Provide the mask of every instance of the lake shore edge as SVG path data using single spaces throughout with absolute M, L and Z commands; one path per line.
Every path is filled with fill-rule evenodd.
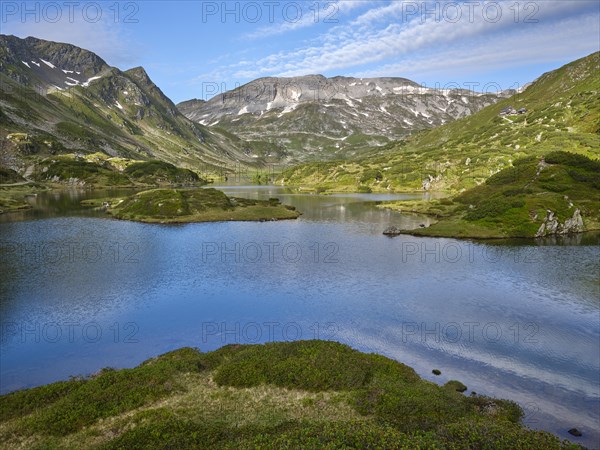
M 499 448 L 580 448 L 547 432 L 530 430 L 520 423 L 524 413 L 516 403 L 475 394 L 465 395 L 467 387 L 455 379 L 441 386 L 423 379 L 410 367 L 381 355 L 364 353 L 334 341 L 313 340 L 260 344 L 231 344 L 207 353 L 186 346 L 150 359 L 131 369 L 104 369 L 93 375 L 0 395 L 0 434 L 7 448 L 16 448 L 23 444 L 77 448 L 121 448 L 135 445 L 147 448 L 165 448 L 172 444 L 184 448 L 255 448 L 279 448 L 283 445 L 308 446 L 318 443 L 334 446 L 344 444 L 356 449 L 368 445 L 387 448 L 478 445 Z

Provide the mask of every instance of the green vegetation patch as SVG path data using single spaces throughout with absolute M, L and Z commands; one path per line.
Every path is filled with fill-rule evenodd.
M 120 218 L 148 217 L 165 218 L 169 218 L 185 216 L 190 214 L 189 205 L 185 200 L 181 191 L 168 189 L 162 189 L 158 190 L 144 191 L 126 199 L 119 205 L 114 215 Z
M 489 177 L 485 182 L 458 195 L 453 200 L 436 200 L 429 202 L 398 202 L 380 205 L 394 209 L 435 215 L 442 220 L 428 228 L 415 230 L 409 232 L 420 235 L 481 238 L 534 237 L 547 218 L 549 210 L 561 226 L 575 217 L 578 210 L 584 225 L 575 232 L 597 230 L 600 226 L 600 161 L 578 154 L 561 151 L 555 151 L 540 157 L 531 156 L 517 160 L 509 167 Z
M 132 369 L 105 369 L 88 378 L 79 378 L 0 396 L 0 437 L 4 448 L 89 448 L 112 449 L 291 448 L 444 448 L 545 449 L 578 448 L 547 433 L 529 430 L 518 424 L 523 412 L 515 403 L 478 396 L 464 396 L 454 388 L 442 387 L 419 378 L 411 368 L 379 355 L 361 353 L 345 345 L 328 341 L 275 342 L 263 345 L 230 345 L 209 353 L 183 348 L 149 360 Z
M 25 181 L 23 177 L 22 177 L 15 171 L 11 169 L 3 167 L 0 167 L 0 184 L 8 184 L 17 183 Z
M 580 155 L 560 151 L 548 154 L 541 159 L 531 157 L 515 162 L 514 167 L 508 168 L 489 178 L 485 184 L 474 188 L 456 197 L 456 201 L 464 205 L 464 219 L 485 227 L 503 228 L 505 235 L 520 237 L 533 237 L 546 217 L 546 211 L 553 211 L 561 223 L 572 217 L 576 209 L 580 209 L 584 222 L 588 217 L 594 223 L 598 218 L 600 203 L 600 162 Z
M 123 186 L 132 184 L 130 180 L 122 174 L 112 169 L 96 163 L 77 158 L 73 156 L 61 156 L 59 157 L 46 159 L 40 163 L 33 176 L 37 181 L 66 182 L 74 180 L 86 184 L 91 184 L 105 186 Z
M 200 186 L 207 183 L 193 171 L 177 167 L 169 163 L 155 160 L 149 161 L 135 161 L 125 158 L 109 157 L 101 153 L 95 153 L 87 155 L 66 154 L 44 159 L 39 162 L 33 175 L 35 179 L 42 182 L 65 183 L 103 187 L 107 186 L 190 185 Z
M 162 183 L 175 184 L 206 184 L 196 173 L 188 169 L 183 169 L 166 162 L 155 160 L 150 161 L 137 162 L 128 166 L 123 172 L 134 180 L 150 184 L 155 183 L 164 184 Z
M 27 201 L 27 197 L 38 195 L 36 194 L 42 192 L 47 189 L 42 185 L 37 183 L 28 183 L 12 186 L 0 186 L 0 214 L 9 212 L 13 212 L 21 210 L 31 209 L 32 205 Z
M 75 379 L 23 391 L 19 391 L 0 397 L 1 422 L 15 417 L 24 416 L 18 427 L 21 433 L 38 433 L 56 436 L 65 436 L 93 423 L 102 418 L 118 415 L 164 397 L 180 389 L 174 378 L 176 373 L 202 370 L 198 352 L 191 349 L 183 349 L 149 361 L 134 369 L 115 370 L 108 368 L 89 378 Z
M 341 344 L 330 342 L 320 342 L 308 343 L 300 341 L 290 343 L 286 345 L 270 344 L 263 346 L 249 346 L 224 362 L 216 372 L 215 380 L 218 384 L 239 387 L 253 387 L 267 382 L 282 387 L 303 389 L 311 391 L 355 389 L 367 385 L 377 370 L 386 370 L 385 363 L 377 356 L 366 355 Z M 412 369 L 398 364 L 396 374 L 398 379 L 416 380 L 418 378 Z
M 120 219 L 148 222 L 177 223 L 241 220 L 245 221 L 278 220 L 298 218 L 299 214 L 294 208 L 280 204 L 277 199 L 271 199 L 266 201 L 227 197 L 223 192 L 210 188 L 200 189 L 157 189 L 141 192 L 120 201 L 111 201 L 112 206 L 107 212 Z

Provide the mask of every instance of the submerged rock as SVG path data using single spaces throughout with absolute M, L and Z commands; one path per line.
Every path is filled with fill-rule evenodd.
M 577 428 L 573 428 L 569 430 L 568 429 L 568 433 L 572 435 L 577 437 L 581 437 L 582 435 L 581 430 L 580 432 Z
M 383 234 L 387 236 L 396 236 L 402 234 L 402 230 L 394 226 L 390 226 L 384 230 Z

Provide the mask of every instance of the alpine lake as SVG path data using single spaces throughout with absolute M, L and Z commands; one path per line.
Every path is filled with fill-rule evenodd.
M 428 224 L 429 218 L 377 208 L 375 202 L 426 197 L 431 194 L 369 194 L 319 195 L 298 193 L 279 186 L 214 185 L 229 196 L 264 200 L 275 197 L 303 213 L 297 220 L 258 222 L 217 222 L 176 225 L 148 224 L 113 219 L 100 209 L 80 206 L 82 200 L 123 195 L 132 191 L 49 191 L 30 198 L 32 210 L 0 215 L 0 313 L 2 329 L 0 349 L 1 393 L 67 379 L 73 375 L 94 373 L 104 367 L 132 367 L 150 357 L 187 345 L 209 351 L 227 344 L 312 339 L 336 340 L 362 351 L 381 353 L 411 366 L 424 378 L 442 384 L 451 379 L 461 380 L 471 392 L 517 401 L 525 411 L 524 423 L 531 428 L 547 430 L 562 438 L 573 439 L 566 431 L 575 426 L 584 433 L 576 442 L 594 449 L 600 441 L 600 350 L 600 251 L 598 233 L 544 240 L 474 241 L 382 235 L 386 227 L 413 228 Z M 442 370 L 439 377 L 431 373 L 434 368 Z

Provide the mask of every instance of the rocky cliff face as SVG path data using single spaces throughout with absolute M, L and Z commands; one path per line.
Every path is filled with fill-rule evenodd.
M 396 140 L 420 130 L 432 128 L 476 112 L 510 94 L 507 93 L 489 94 L 484 95 L 461 89 L 434 89 L 423 87 L 405 78 L 359 78 L 341 77 L 327 78 L 319 74 L 292 78 L 262 78 L 217 96 L 205 102 L 189 101 L 178 105 L 179 109 L 189 118 L 204 125 L 223 127 L 247 139 L 275 141 L 292 152 L 316 152 L 329 149 L 337 153 L 360 146 L 382 145 L 391 140 Z
M 56 43 L 33 38 L 22 39 L 12 36 L 0 35 L 0 139 L 15 133 L 25 133 L 27 137 L 27 154 L 73 152 L 103 152 L 112 156 L 123 156 L 135 159 L 155 158 L 190 167 L 217 167 L 242 162 L 250 164 L 257 162 L 243 151 L 243 143 L 236 138 L 207 128 L 191 121 L 181 114 L 173 102 L 155 85 L 142 67 L 124 71 L 108 66 L 98 55 L 69 44 Z M 14 160 L 18 158 L 21 146 L 15 143 Z
M 584 225 L 580 209 L 576 209 L 572 217 L 567 219 L 562 224 L 554 212 L 550 210 L 547 211 L 547 216 L 534 237 L 541 237 L 557 235 L 563 235 L 584 232 Z
M 98 76 L 107 72 L 110 68 L 103 59 L 93 53 L 69 44 L 57 43 L 43 40 L 32 37 L 21 39 L 14 36 L 0 35 L 0 70 L 12 79 L 23 85 L 36 89 L 40 93 L 46 93 L 58 90 L 64 90 L 77 85 L 87 85 Z
M 183 114 L 187 116 L 192 114 L 204 104 L 207 102 L 205 100 L 195 99 L 182 102 L 177 105 L 178 110 Z

